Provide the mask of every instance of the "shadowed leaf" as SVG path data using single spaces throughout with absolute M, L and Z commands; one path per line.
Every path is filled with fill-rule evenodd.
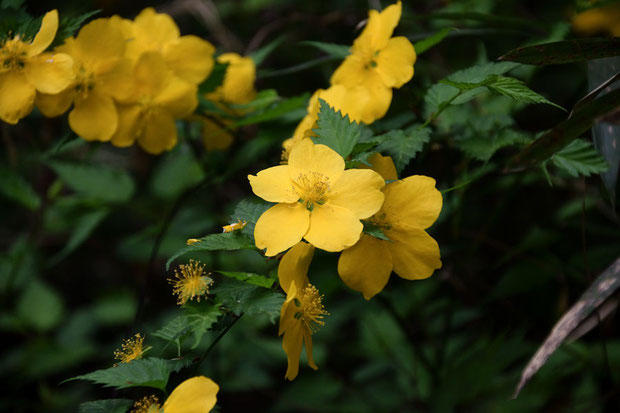
M 539 65 L 562 64 L 589 60 L 620 55 L 620 38 L 602 39 L 604 38 L 588 38 L 584 39 L 577 39 L 523 47 L 515 49 L 498 59 L 500 60 L 517 62 L 525 64 Z

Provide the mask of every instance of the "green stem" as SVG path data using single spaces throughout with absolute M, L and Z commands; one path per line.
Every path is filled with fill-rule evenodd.
M 426 120 L 424 124 L 423 124 L 417 129 L 419 130 L 423 129 L 436 119 L 451 103 L 463 93 L 463 90 L 459 90 L 459 92 L 447 101 L 442 102 L 438 108 L 438 110 L 432 114 L 430 118 Z

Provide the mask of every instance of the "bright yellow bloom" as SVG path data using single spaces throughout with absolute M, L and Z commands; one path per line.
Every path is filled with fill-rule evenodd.
M 196 85 L 204 81 L 211 72 L 214 64 L 213 56 L 215 49 L 212 44 L 196 36 L 191 35 L 181 36 L 177 25 L 169 15 L 155 12 L 154 8 L 146 8 L 137 16 L 131 24 L 125 21 L 126 35 L 128 39 L 127 46 L 127 56 L 136 59 L 144 52 L 157 52 L 161 53 L 165 62 L 175 75 L 189 83 Z
M 345 163 L 340 155 L 325 145 L 319 144 L 315 145 L 310 139 L 304 139 L 292 148 L 288 165 L 280 165 L 260 171 L 256 176 L 248 175 L 254 193 L 267 201 L 278 203 L 261 215 L 256 224 L 254 233 L 256 246 L 261 249 L 266 248 L 266 256 L 273 256 L 295 245 L 303 238 L 316 247 L 329 251 L 340 251 L 356 243 L 359 239 L 363 226 L 360 220 L 370 217 L 379 210 L 384 198 L 380 189 L 384 186 L 384 179 L 374 171 L 357 169 L 344 170 Z
M 206 275 L 203 275 L 205 266 L 191 259 L 188 265 L 179 265 L 180 273 L 175 269 L 175 279 L 168 279 L 169 283 L 173 286 L 173 294 L 178 295 L 177 304 L 180 305 L 184 305 L 187 301 L 192 300 L 195 296 L 197 301 L 200 301 L 200 296 L 206 296 L 209 291 L 209 287 L 214 281 Z
M 442 195 L 435 187 L 435 180 L 425 176 L 415 175 L 386 185 L 384 189 L 385 201 L 382 207 L 369 221 L 381 229 L 390 240 L 382 240 L 363 233 L 359 242 L 352 247 L 343 251 L 338 262 L 338 273 L 347 286 L 362 293 L 367 300 L 371 298 L 382 290 L 386 284 L 392 271 L 402 278 L 411 280 L 428 278 L 437 269 L 442 266 L 438 244 L 426 231 L 438 217 L 442 207 Z M 392 179 L 396 177 L 395 169 L 388 166 L 389 158 L 378 157 L 373 160 L 382 170 L 386 179 Z
M 209 413 L 215 405 L 217 400 L 216 396 L 219 390 L 219 386 L 210 379 L 203 376 L 196 376 L 184 381 L 176 387 L 167 399 L 163 406 L 163 413 Z M 162 408 L 157 397 L 153 396 L 149 396 L 137 401 L 134 405 L 131 413 L 160 413 Z
M 131 62 L 124 58 L 125 48 L 125 40 L 119 26 L 109 19 L 96 19 L 81 28 L 76 38 L 70 37 L 57 50 L 66 53 L 72 57 L 75 63 L 74 67 L 75 79 L 63 92 L 56 94 L 38 94 L 36 104 L 45 116 L 52 117 L 61 115 L 73 104 L 73 109 L 69 115 L 69 125 L 76 134 L 87 140 L 109 141 L 116 130 L 118 123 L 118 114 L 113 98 L 125 98 L 131 86 Z
M 135 141 L 146 151 L 152 154 L 159 154 L 164 151 L 172 149 L 177 144 L 177 131 L 175 123 L 175 119 L 187 117 L 194 111 L 198 103 L 196 95 L 198 87 L 180 79 L 169 70 L 161 54 L 157 52 L 147 52 L 142 54 L 134 66 L 133 71 L 131 92 L 128 98 L 124 99 L 117 105 L 119 116 L 118 127 L 111 139 L 112 144 L 121 147 L 131 146 Z
M 214 102 L 230 104 L 243 104 L 251 102 L 256 97 L 256 92 L 254 85 L 256 74 L 256 68 L 254 62 L 251 58 L 241 56 L 235 53 L 225 53 L 217 57 L 218 63 L 228 63 L 226 71 L 222 85 L 212 92 L 207 94 L 206 98 Z
M 142 337 L 138 332 L 134 337 L 124 340 L 121 346 L 121 350 L 115 350 L 114 357 L 121 363 L 129 363 L 134 360 L 142 358 L 142 356 L 149 348 L 144 349 L 143 346 L 144 337 Z
M 600 33 L 608 33 L 612 36 L 616 37 L 620 37 L 620 4 L 616 3 L 601 7 L 589 9 L 581 13 L 577 14 L 573 17 L 572 22 L 575 31 L 587 35 L 594 35 Z
M 22 118 L 28 115 L 33 109 L 37 91 L 45 93 L 58 93 L 67 87 L 74 77 L 73 68 L 73 60 L 69 55 L 62 53 L 44 53 L 45 49 L 53 42 L 58 26 L 58 14 L 56 10 L 52 10 L 43 17 L 40 29 L 32 41 L 28 41 L 19 34 L 0 43 L 0 119 L 11 124 L 15 124 Z
M 391 37 L 394 30 L 400 19 L 402 11 L 402 6 L 400 1 L 379 12 L 372 9 L 369 13 L 368 23 L 361 34 L 354 42 L 351 51 L 351 55 L 347 56 L 341 65 L 334 73 L 331 79 L 331 84 L 341 84 L 349 89 L 362 88 L 366 92 L 357 92 L 362 96 L 366 93 L 370 95 L 366 103 L 364 114 L 364 123 L 371 123 L 376 119 L 383 117 L 387 111 L 391 102 L 392 94 L 392 88 L 399 88 L 413 77 L 416 54 L 413 46 L 407 38 L 401 36 L 397 37 Z
M 304 242 L 300 242 L 289 250 L 283 257 L 278 268 L 278 274 L 280 285 L 288 295 L 281 309 L 281 313 L 279 329 L 279 335 L 283 335 L 282 347 L 287 355 L 288 366 L 285 378 L 291 381 L 298 375 L 300 354 L 304 343 L 309 366 L 315 370 L 319 369 L 313 361 L 312 350 L 312 339 L 311 335 L 324 325 L 323 318 L 327 314 L 322 303 L 322 297 L 313 285 L 309 284 L 307 274 L 314 250 L 313 246 Z

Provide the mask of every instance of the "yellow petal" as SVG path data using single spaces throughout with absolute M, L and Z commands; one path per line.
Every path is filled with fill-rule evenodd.
M 441 268 L 440 252 L 437 242 L 429 235 L 424 230 L 416 228 L 400 228 L 386 231 L 386 235 L 390 238 L 391 242 L 385 243 L 392 257 L 393 267 L 394 272 L 402 278 L 413 280 L 416 279 L 423 279 L 431 276 L 435 269 Z
M 396 3 L 387 7 L 381 12 L 374 10 L 369 11 L 368 23 L 359 37 L 354 41 L 353 48 L 353 53 L 357 50 L 379 50 L 385 47 L 400 19 L 402 11 L 402 6 L 400 0 Z
M 240 104 L 248 103 L 253 100 L 256 94 L 254 87 L 255 75 L 256 71 L 254 61 L 248 57 L 243 57 L 235 53 L 226 53 L 219 56 L 217 60 L 222 63 L 228 63 L 228 65 L 223 83 L 220 91 L 222 99 L 225 103 Z
M 208 413 L 215 405 L 217 400 L 216 396 L 219 390 L 219 386 L 210 379 L 203 376 L 197 376 L 186 380 L 177 386 L 166 400 L 163 407 L 165 413 Z
M 302 328 L 303 334 L 304 344 L 308 361 L 308 365 L 314 370 L 318 370 L 318 368 L 314 361 L 313 356 L 312 334 L 308 328 Z
M 24 68 L 24 72 L 29 81 L 39 92 L 51 94 L 55 94 L 61 92 L 71 84 L 75 77 L 73 66 L 73 60 L 69 55 L 62 53 L 58 53 L 53 55 L 49 53 L 44 53 L 28 60 Z
M 201 123 L 202 137 L 203 143 L 207 151 L 220 150 L 224 150 L 231 146 L 234 139 L 231 133 L 221 125 L 206 117 L 200 116 L 199 119 Z
M 330 183 L 336 182 L 344 172 L 344 159 L 336 152 L 327 146 L 320 144 L 315 145 L 310 139 L 303 139 L 291 149 L 288 162 L 289 170 L 289 175 L 291 179 L 296 180 L 303 176 L 310 174 L 319 174 L 329 179 Z
M 144 123 L 144 131 L 137 139 L 140 146 L 147 152 L 151 154 L 158 155 L 165 151 L 172 149 L 177 143 L 177 132 L 176 125 L 172 116 L 165 112 L 159 111 L 148 118 Z
M 385 201 L 382 210 L 386 215 L 385 221 L 394 226 L 398 226 L 402 223 L 415 228 L 425 229 L 431 226 L 440 214 L 442 207 L 442 198 L 441 194 L 435 187 L 435 180 L 429 177 L 420 175 L 414 175 L 388 185 L 385 189 Z
M 306 243 L 302 241 L 293 246 L 282 258 L 278 267 L 278 277 L 281 288 L 287 293 L 292 281 L 298 286 L 305 286 L 308 282 L 307 274 L 314 252 L 314 247 L 310 244 Z
M 282 335 L 285 331 L 294 328 L 294 324 L 298 324 L 299 320 L 295 318 L 297 304 L 294 299 L 297 299 L 297 288 L 293 280 L 288 287 L 287 295 L 286 299 L 281 308 L 280 315 L 278 336 Z
M 166 43 L 166 42 L 176 40 L 180 35 L 179 29 L 173 19 L 168 14 L 162 13 L 158 13 L 151 7 L 143 9 L 138 16 L 134 20 L 134 25 L 135 35 L 141 39 L 148 39 L 148 40 L 152 46 L 160 46 Z
M 167 67 L 162 55 L 158 52 L 146 52 L 141 54 L 134 67 L 133 78 L 135 82 L 135 93 L 134 100 L 139 100 L 141 96 L 157 96 L 166 89 L 167 84 L 173 77 Z
M 315 205 L 313 210 L 310 214 L 310 226 L 304 238 L 316 247 L 327 251 L 334 252 L 340 251 L 353 245 L 358 241 L 363 228 L 362 224 L 352 211 L 344 208 L 328 203 L 324 205 Z
M 197 86 L 174 76 L 170 76 L 167 80 L 167 85 L 161 92 L 156 95 L 155 102 L 164 108 L 175 118 L 183 118 L 192 114 L 198 105 L 197 92 Z
M 188 35 L 171 41 L 165 44 L 163 50 L 164 59 L 175 75 L 190 83 L 198 84 L 205 80 L 212 70 L 214 63 L 213 55 L 215 51 L 214 45 L 196 36 Z
M 360 56 L 356 54 L 352 54 L 348 56 L 334 72 L 330 80 L 331 85 L 340 84 L 348 88 L 350 88 L 362 84 L 369 70 L 366 66 L 367 62 Z
M 97 79 L 98 81 L 97 86 L 108 95 L 122 102 L 129 100 L 135 94 L 133 72 L 133 61 L 129 59 L 116 59 L 113 64 L 108 67 L 105 72 L 97 73 Z
M 361 112 L 361 123 L 370 124 L 376 120 L 384 117 L 390 106 L 392 98 L 392 89 L 384 85 L 377 74 L 373 72 L 374 74 L 368 78 L 365 84 L 352 89 L 350 96 L 353 102 L 364 102 L 364 105 L 357 110 Z
M 387 283 L 392 270 L 392 260 L 391 255 L 386 245 L 390 241 L 383 241 L 363 233 L 360 240 L 353 246 L 343 251 L 340 256 L 338 263 L 338 272 L 342 280 L 349 288 L 362 293 L 365 299 L 368 300 L 381 291 Z
M 272 207 L 262 214 L 256 224 L 254 234 L 256 245 L 259 249 L 266 249 L 265 256 L 273 256 L 291 247 L 300 241 L 309 228 L 310 216 L 310 212 L 302 205 L 298 203 L 292 204 L 278 204 Z
M 384 195 L 380 190 L 385 184 L 384 179 L 377 173 L 368 169 L 350 169 L 345 171 L 339 180 L 335 182 L 329 193 L 329 203 L 335 205 L 348 209 L 359 219 L 367 218 L 373 215 L 380 209 L 384 199 Z
M 366 165 L 361 165 L 360 168 L 369 168 L 375 171 L 381 175 L 385 180 L 398 180 L 396 169 L 392 159 L 390 156 L 384 156 L 379 153 L 376 153 L 369 158 L 368 157 L 368 161 L 371 165 L 370 167 Z
M 53 41 L 58 28 L 58 13 L 56 9 L 50 11 L 43 17 L 40 29 L 39 30 L 32 42 L 28 48 L 28 56 L 35 56 L 43 52 Z
M 376 58 L 377 65 L 375 69 L 383 81 L 386 86 L 394 88 L 399 88 L 413 77 L 414 71 L 414 64 L 416 60 L 416 54 L 413 46 L 407 38 L 403 37 L 395 37 L 390 39 L 385 48 L 381 50 L 379 54 Z
M 114 103 L 111 98 L 94 90 L 91 91 L 86 99 L 79 99 L 75 100 L 73 109 L 69 115 L 69 124 L 72 130 L 79 136 L 86 140 L 109 141 L 116 130 L 118 122 L 118 114 Z
M 282 346 L 287 356 L 288 365 L 285 377 L 288 380 L 294 380 L 298 374 L 299 368 L 299 361 L 301 353 L 303 341 L 303 333 L 301 323 L 298 322 L 293 324 L 293 328 L 285 330 L 282 342 Z
M 4 73 L 0 73 L 0 119 L 11 124 L 16 124 L 22 118 L 28 115 L 33 109 L 36 93 L 35 89 L 28 81 L 23 73 L 15 71 L 9 71 Z
M 253 191 L 256 195 L 270 202 L 289 203 L 293 203 L 297 202 L 299 197 L 294 190 L 293 185 L 289 176 L 289 167 L 286 165 L 278 165 L 280 166 L 271 167 L 258 172 L 256 176 L 252 175 L 247 175 Z
M 75 95 L 75 90 L 72 85 L 63 91 L 57 94 L 49 94 L 37 93 L 36 100 L 36 105 L 45 117 L 55 117 L 65 113 L 73 102 Z
M 126 42 L 122 32 L 120 26 L 106 18 L 100 18 L 92 21 L 81 28 L 75 40 L 75 47 L 79 48 L 79 53 L 84 65 L 87 67 L 92 68 L 101 62 L 104 62 L 111 59 L 118 59 L 124 56 Z
M 134 143 L 138 136 L 137 135 L 138 123 L 142 112 L 139 105 L 117 105 L 118 119 L 118 127 L 111 139 L 111 143 L 115 146 L 120 147 L 125 147 L 130 146 Z

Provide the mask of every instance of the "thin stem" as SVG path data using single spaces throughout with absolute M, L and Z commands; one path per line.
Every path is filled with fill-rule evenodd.
M 436 112 L 432 114 L 430 118 L 426 120 L 424 124 L 419 127 L 418 130 L 420 130 L 426 127 L 427 126 L 439 116 L 457 97 L 461 96 L 464 91 L 463 90 L 459 90 L 459 92 L 454 96 L 447 101 L 441 103 L 441 104 Z
M 222 338 L 224 337 L 237 322 L 237 321 L 243 317 L 244 313 L 242 313 L 238 316 L 235 316 L 232 322 L 225 328 L 220 333 L 209 346 L 199 359 L 196 365 L 195 372 L 197 373 L 202 365 L 202 364 L 208 355 Z

